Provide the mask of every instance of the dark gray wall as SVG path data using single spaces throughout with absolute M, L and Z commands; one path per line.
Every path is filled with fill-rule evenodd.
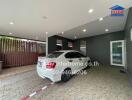
M 60 36 L 55 35 L 48 38 L 48 53 L 51 53 L 57 50 L 57 45 L 56 47 L 57 39 L 58 39 L 62 40 L 62 44 L 63 44 L 62 48 L 63 50 L 67 50 L 72 49 L 68 47 L 68 42 L 72 42 L 74 45 L 74 41 L 70 39 L 65 38 Z
M 126 46 L 127 52 L 127 63 L 128 71 L 128 75 L 130 79 L 130 80 L 132 84 L 132 41 L 130 39 L 130 28 L 132 28 L 132 8 L 130 8 L 129 11 L 128 18 L 126 24 L 125 31 L 125 35 L 127 42 Z
M 48 53 L 54 52 L 57 48 L 56 45 L 56 38 L 53 36 L 52 36 L 48 38 Z
M 79 51 L 80 49 L 80 40 L 78 38 L 76 41 L 75 39 L 74 45 L 74 49 Z
M 86 40 L 87 44 L 87 54 L 90 58 L 91 57 L 92 60 L 98 60 L 101 64 L 110 65 L 110 41 L 118 40 L 122 40 L 124 39 L 124 35 L 125 35 L 123 31 L 119 31 L 121 32 L 115 32 L 101 35 L 90 37 L 77 40 L 76 39 L 77 44 L 79 44 L 77 43 L 81 40 Z M 80 45 L 76 45 L 77 46 L 78 46 Z M 77 48 L 79 47 L 75 47 Z M 80 49 L 76 49 L 78 50 Z

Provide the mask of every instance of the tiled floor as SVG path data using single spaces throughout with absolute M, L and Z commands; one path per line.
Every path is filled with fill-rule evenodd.
M 107 67 L 103 66 L 105 67 L 96 67 L 92 68 L 89 70 L 87 70 L 87 74 L 85 75 L 79 75 L 74 77 L 68 82 L 61 85 L 58 84 L 48 90 L 47 91 L 47 92 L 41 94 L 37 96 L 38 97 L 34 99 L 37 100 L 132 100 L 132 88 L 129 83 L 128 80 L 127 75 L 119 72 L 120 68 L 115 68 Z
M 29 71 L 34 70 L 35 70 L 36 65 L 29 65 L 27 66 L 17 67 L 5 69 L 4 68 L 0 74 L 0 79 L 8 77 L 13 76 L 17 74 L 18 74 Z
M 32 71 L 23 73 L 15 75 L 15 76 L 4 78 L 6 79 L 1 79 L 0 82 L 0 100 L 21 100 L 23 96 L 27 95 L 39 88 L 48 83 L 49 82 L 51 81 L 40 79 L 42 78 L 39 78 L 35 70 Z
M 132 88 L 129 83 L 128 80 L 127 75 L 119 72 L 120 69 L 118 68 L 106 67 L 99 66 L 101 67 L 95 67 L 88 70 L 86 75 L 79 75 L 75 76 L 69 81 L 65 83 L 57 83 L 43 92 L 33 97 L 31 100 L 132 100 Z M 18 74 L 14 76 L 3 79 L 0 80 L 0 100 L 21 100 L 22 96 L 23 96 L 27 95 L 40 88 L 44 86 L 49 83 L 50 83 L 50 81 L 46 79 L 43 79 L 39 78 L 35 70 L 32 70 L 32 71 L 20 74 Z

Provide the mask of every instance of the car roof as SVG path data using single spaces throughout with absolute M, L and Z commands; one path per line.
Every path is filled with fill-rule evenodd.
M 61 50 L 59 51 L 55 51 L 58 52 L 66 52 L 64 53 L 69 52 L 78 52 L 80 51 L 72 50 Z

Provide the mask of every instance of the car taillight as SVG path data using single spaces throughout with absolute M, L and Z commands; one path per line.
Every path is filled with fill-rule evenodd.
M 56 65 L 56 63 L 54 62 L 49 62 L 46 66 L 46 68 L 50 69 L 54 69 Z

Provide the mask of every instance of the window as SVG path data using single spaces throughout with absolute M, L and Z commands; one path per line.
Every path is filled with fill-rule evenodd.
M 64 53 L 62 52 L 55 52 L 53 53 L 49 55 L 48 54 L 48 58 L 56 58 L 60 56 L 60 55 Z
M 73 43 L 72 42 L 68 42 L 68 47 L 71 48 L 73 47 Z
M 70 52 L 66 54 L 65 57 L 68 58 L 77 58 L 86 57 L 84 55 L 79 53 L 80 52 Z
M 56 46 L 57 45 L 58 46 L 62 46 L 62 40 L 58 39 L 57 40 Z
M 57 44 L 56 42 L 57 50 L 58 51 L 62 49 L 62 44 L 63 46 L 62 41 L 63 40 L 57 39 Z

